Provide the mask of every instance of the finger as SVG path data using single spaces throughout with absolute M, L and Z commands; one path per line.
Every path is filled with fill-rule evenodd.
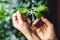
M 39 29 L 38 27 L 36 30 L 37 33 L 40 33 L 41 31 L 40 27 Z
M 46 19 L 47 18 L 41 17 L 41 20 L 45 23 L 47 24 L 45 25 L 49 25 L 47 26 L 51 25 L 51 22 Z
M 13 23 L 17 23 L 18 22 L 17 19 L 17 14 L 15 12 L 12 16 L 12 19 Z
M 31 28 L 33 32 L 36 32 L 36 29 L 38 29 L 34 26 L 31 27 Z
M 31 27 L 33 31 L 36 31 L 39 19 L 38 21 L 38 19 L 33 22 Z
M 36 20 L 31 24 L 34 26 L 38 24 L 39 20 L 38 19 Z
M 36 26 L 39 20 L 35 20 L 32 24 L 31 29 L 34 31 L 32 32 L 36 32 L 37 27 Z
M 31 28 L 34 30 L 36 30 L 36 25 L 37 25 L 39 20 L 35 20 L 32 24 Z
M 27 19 L 27 20 L 30 25 L 31 21 L 28 17 Z
M 17 18 L 19 23 L 22 23 L 22 15 L 18 10 L 17 12 Z
M 38 28 L 39 29 L 36 29 L 37 34 L 40 38 L 44 35 L 43 34 L 40 28 Z
M 24 22 L 28 22 L 25 16 L 23 15 L 18 11 L 17 12 L 17 17 L 19 22 L 22 23 L 24 20 Z

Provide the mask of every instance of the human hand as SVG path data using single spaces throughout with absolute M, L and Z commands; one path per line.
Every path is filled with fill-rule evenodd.
M 13 24 L 15 28 L 22 32 L 28 40 L 40 40 L 32 31 L 30 27 L 30 22 L 27 18 L 23 17 L 25 16 L 23 15 L 18 11 L 16 13 L 12 15 Z
M 43 17 L 41 17 L 42 22 L 44 22 L 44 24 L 40 26 L 38 27 L 40 28 L 36 28 L 37 26 L 35 25 L 39 25 L 38 22 L 39 24 L 39 20 L 35 20 L 32 25 L 32 27 L 31 27 L 34 32 L 37 33 L 37 34 L 41 40 L 57 40 L 55 34 L 54 29 L 54 25 L 45 18 Z

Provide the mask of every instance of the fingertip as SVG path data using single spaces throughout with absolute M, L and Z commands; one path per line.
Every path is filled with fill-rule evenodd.
M 21 13 L 19 11 L 16 12 L 17 14 L 18 19 L 20 16 L 21 18 Z
M 17 13 L 20 13 L 18 9 Z
M 41 19 L 45 24 L 45 19 L 42 15 Z
M 44 20 L 44 17 L 42 15 L 41 20 Z
M 34 21 L 33 24 L 37 24 L 39 20 L 38 19 Z
M 44 17 L 42 15 L 41 20 L 45 23 L 49 21 Z
M 20 15 L 20 12 L 19 11 L 15 12 L 18 14 L 16 15 Z
M 12 15 L 12 19 L 13 23 L 17 22 L 17 14 L 15 13 L 13 14 Z
M 49 20 L 43 17 L 41 17 L 41 20 L 48 25 L 52 24 L 51 23 Z

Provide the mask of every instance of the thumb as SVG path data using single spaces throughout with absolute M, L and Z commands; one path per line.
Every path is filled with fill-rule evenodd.
M 52 23 L 50 21 L 43 17 L 41 17 L 41 20 L 48 26 L 52 25 Z

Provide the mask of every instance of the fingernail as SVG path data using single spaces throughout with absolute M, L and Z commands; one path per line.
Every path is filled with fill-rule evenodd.
M 42 15 L 41 19 L 45 19 L 44 15 L 43 17 Z
M 43 17 L 41 17 L 41 20 L 43 20 Z
M 21 12 L 18 11 L 15 13 L 19 14 Z
M 35 24 L 39 21 L 37 20 L 36 20 L 32 23 Z

